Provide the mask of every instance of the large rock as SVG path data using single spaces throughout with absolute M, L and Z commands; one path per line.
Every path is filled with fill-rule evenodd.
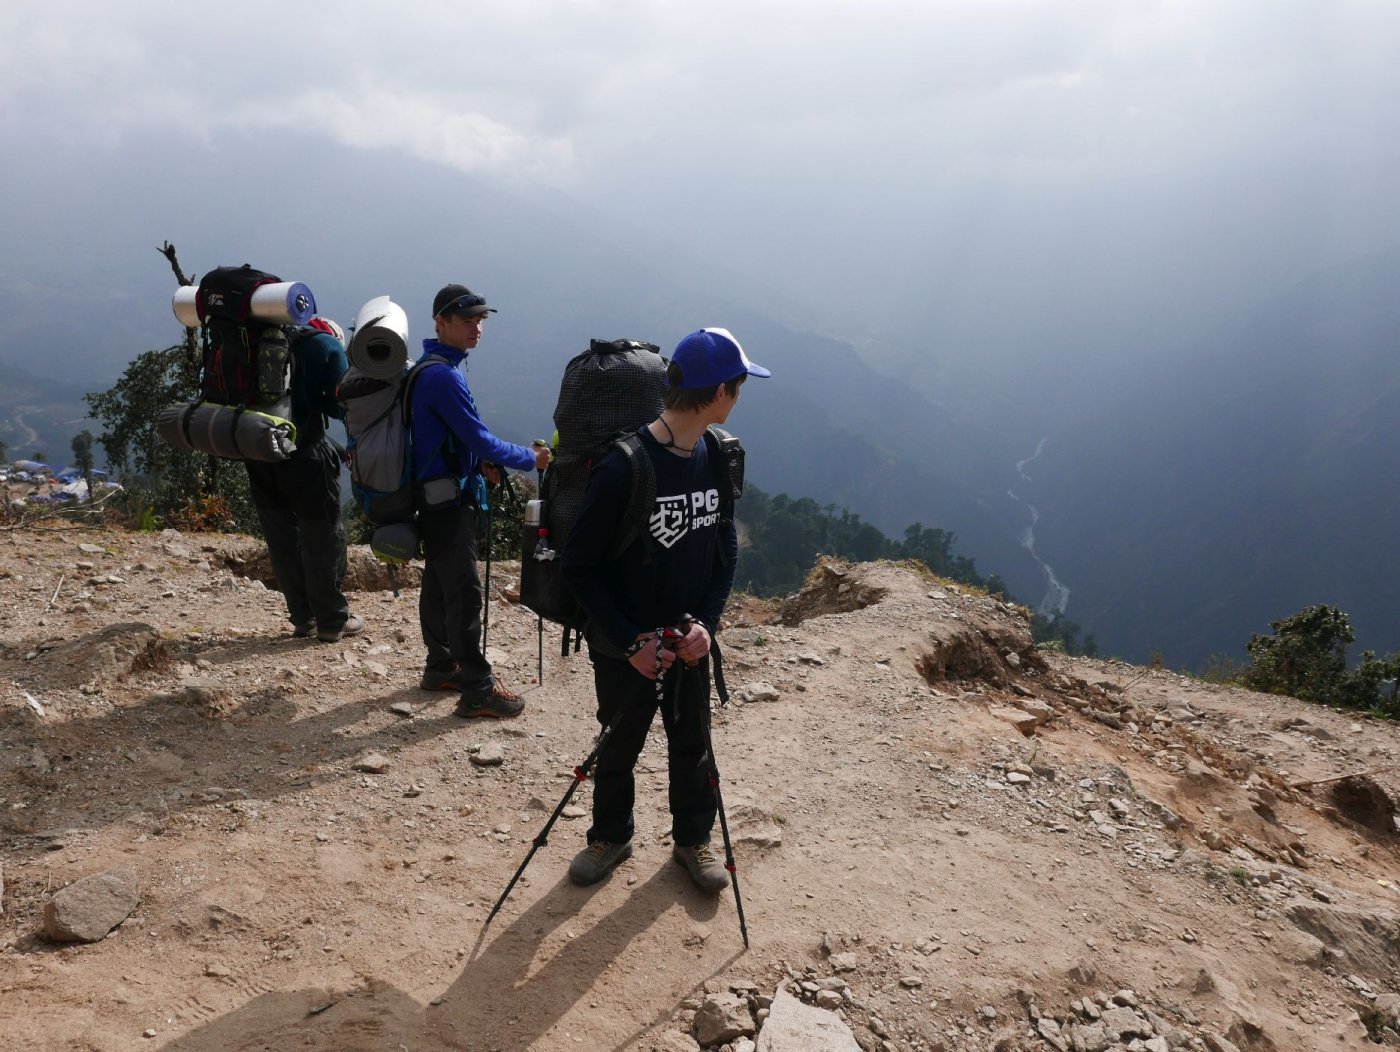
M 1329 794 L 1330 801 L 1343 816 L 1367 828 L 1380 833 L 1392 834 L 1397 831 L 1397 804 L 1393 797 L 1378 783 L 1368 775 L 1356 774 L 1332 784 Z
M 732 993 L 717 993 L 706 1000 L 696 1012 L 693 1029 L 696 1041 L 703 1046 L 718 1045 L 755 1032 L 755 1028 L 746 1000 Z
M 83 878 L 56 893 L 45 906 L 43 916 L 44 933 L 52 940 L 63 942 L 97 942 L 125 920 L 135 908 L 139 900 L 139 885 L 134 869 L 121 867 Z
M 779 847 L 782 842 L 782 827 L 778 824 L 770 813 L 750 803 L 742 802 L 730 805 L 726 817 L 732 841 L 736 843 L 744 843 L 766 848 Z
M 1286 914 L 1289 920 L 1304 932 L 1313 935 L 1329 948 L 1343 952 L 1348 963 L 1347 970 L 1378 979 L 1387 979 L 1395 961 L 1400 958 L 1400 916 L 1387 910 L 1366 910 L 1318 902 L 1299 902 L 1288 908 Z
M 123 679 L 134 671 L 158 665 L 167 659 L 164 642 L 155 628 L 146 623 L 132 622 L 114 624 L 46 651 L 41 658 L 47 676 L 55 686 L 77 687 L 90 682 L 110 682 Z
M 270 589 L 278 588 L 266 546 L 257 538 L 230 539 L 223 543 L 223 562 L 226 568 L 240 576 L 261 582 Z M 378 560 L 367 545 L 349 545 L 347 549 L 346 572 L 342 587 L 347 591 L 386 591 L 392 589 L 387 564 Z M 396 567 L 397 584 L 401 588 L 416 588 L 421 585 L 422 568 L 420 563 L 408 563 Z
M 1383 993 L 1377 997 L 1373 1004 L 1374 1011 L 1381 1017 L 1383 1024 L 1400 1031 L 1400 995 L 1392 993 Z
M 822 557 L 807 575 L 799 591 L 783 600 L 779 612 L 781 624 L 796 626 L 811 618 L 863 609 L 879 602 L 889 594 L 889 588 L 866 579 L 872 573 L 870 564 L 853 565 L 833 557 Z
M 834 1013 L 806 1005 L 780 987 L 773 1001 L 768 1018 L 758 1036 L 756 1052 L 860 1052 L 860 1047 L 849 1027 Z

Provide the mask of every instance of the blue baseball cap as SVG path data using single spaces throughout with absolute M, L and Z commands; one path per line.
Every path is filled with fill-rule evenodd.
M 764 378 L 771 377 L 771 371 L 750 361 L 734 336 L 725 328 L 705 328 L 685 336 L 677 346 L 671 360 L 682 372 L 681 389 L 691 389 L 711 387 L 731 381 L 744 374 Z

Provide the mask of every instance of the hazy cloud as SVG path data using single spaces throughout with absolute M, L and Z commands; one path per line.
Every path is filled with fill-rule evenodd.
M 721 0 L 701 6 L 676 0 L 344 3 L 183 7 L 147 0 L 112 5 L 24 0 L 0 12 L 0 149 L 41 166 L 48 146 L 88 153 L 156 132 L 179 144 L 288 128 L 364 150 L 394 151 L 516 184 L 536 182 L 660 231 L 745 273 L 800 289 L 842 286 L 888 325 L 904 313 L 906 337 L 933 315 L 954 327 L 980 324 L 990 304 L 1038 299 L 1066 312 L 1080 289 L 1093 286 L 1111 303 L 1082 309 L 1129 315 L 1219 291 L 1243 276 L 1270 283 L 1400 241 L 1400 211 L 1391 204 L 1400 92 L 1392 56 L 1400 49 L 1400 6 L 1365 0 Z

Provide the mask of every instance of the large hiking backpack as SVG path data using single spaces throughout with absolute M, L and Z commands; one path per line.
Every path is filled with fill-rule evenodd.
M 667 362 L 655 344 L 625 339 L 606 341 L 594 339 L 588 350 L 572 358 L 565 367 L 553 417 L 558 436 L 552 461 L 541 482 L 537 522 L 526 524 L 522 555 L 521 603 L 539 616 L 570 628 L 581 628 L 585 619 L 582 610 L 562 580 L 556 560 L 542 554 L 557 552 L 566 541 L 581 506 L 589 472 L 615 439 L 656 419 L 664 405 Z
M 571 632 L 574 636 L 573 646 L 576 651 L 588 617 L 563 580 L 558 554 L 563 542 L 555 543 L 548 525 L 549 505 L 547 500 L 529 502 L 523 527 L 520 602 L 540 618 L 562 624 L 561 655 L 568 654 Z M 658 544 L 649 529 L 656 499 L 656 480 L 654 464 L 644 447 L 639 429 L 617 435 L 603 451 L 620 450 L 630 467 L 630 485 L 627 504 L 607 556 L 614 561 L 638 543 L 650 550 Z M 734 520 L 734 503 L 743 493 L 745 453 L 738 438 L 711 424 L 703 436 L 711 469 L 715 472 L 720 501 L 719 511 L 721 528 Z
M 290 418 L 291 358 L 287 322 L 309 317 L 315 306 L 309 289 L 245 265 L 238 267 L 219 267 L 204 276 L 195 293 L 195 307 L 201 326 L 202 359 L 200 401 L 170 405 L 157 416 L 157 434 L 177 448 L 198 450 L 231 460 L 285 461 L 296 448 L 296 429 Z M 276 286 L 280 297 L 283 290 L 296 298 L 295 304 L 255 309 L 255 292 L 267 286 Z
M 412 389 L 423 370 L 436 364 L 452 368 L 452 363 L 442 356 L 429 354 L 390 378 L 371 377 L 352 364 L 337 389 L 336 398 L 345 407 L 352 494 L 370 521 L 379 526 L 413 521 L 416 512 L 411 441 L 411 407 Z
M 252 312 L 253 294 L 258 287 L 281 282 L 276 276 L 246 266 L 217 268 L 204 276 L 198 288 L 196 304 L 202 323 L 203 360 L 201 399 L 229 406 L 264 406 L 277 404 L 289 395 L 291 362 L 287 334 L 280 322 L 259 320 Z

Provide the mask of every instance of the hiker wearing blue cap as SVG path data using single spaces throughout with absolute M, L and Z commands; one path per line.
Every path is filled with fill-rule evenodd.
M 677 346 L 669 364 L 663 412 L 599 461 L 589 478 L 580 513 L 562 552 L 563 576 L 589 617 L 586 636 L 594 672 L 601 736 L 594 777 L 593 816 L 586 847 L 571 862 L 569 876 L 578 885 L 594 884 L 632 853 L 635 764 L 659 707 L 668 743 L 669 799 L 674 856 L 700 888 L 717 894 L 730 880 L 709 844 L 717 807 L 702 761 L 709 710 L 711 642 L 732 587 L 737 553 L 729 452 L 738 443 L 714 428 L 728 421 L 748 377 L 770 377 L 770 371 L 750 361 L 733 335 L 720 327 L 690 333 Z M 643 509 L 646 524 L 634 541 L 617 550 L 640 479 L 654 483 L 654 494 Z M 678 657 L 686 668 L 671 670 Z

